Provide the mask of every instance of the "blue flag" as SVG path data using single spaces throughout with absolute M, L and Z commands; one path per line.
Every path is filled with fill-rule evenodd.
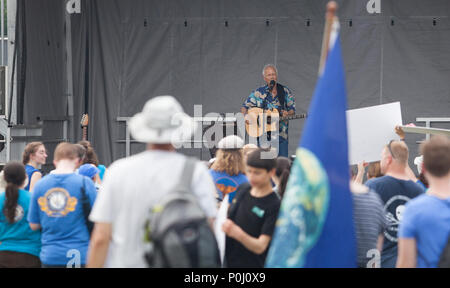
M 319 79 L 309 110 L 309 114 L 296 155 L 280 211 L 265 267 L 356 267 L 357 259 L 356 241 L 353 218 L 353 206 L 351 193 L 349 187 L 350 178 L 349 171 L 346 116 L 347 105 L 344 73 L 339 34 L 337 34 L 332 48 L 330 49 L 322 75 Z

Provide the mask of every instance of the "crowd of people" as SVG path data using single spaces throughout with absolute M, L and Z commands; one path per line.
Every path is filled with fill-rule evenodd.
M 131 133 L 136 140 L 147 144 L 146 151 L 114 162 L 107 168 L 100 164 L 93 147 L 86 140 L 75 144 L 63 142 L 55 148 L 53 160 L 55 170 L 44 176 L 39 166 L 46 163 L 47 151 L 43 143 L 35 142 L 28 144 L 24 150 L 22 162 L 10 162 L 4 167 L 1 175 L 0 210 L 0 267 L 134 267 L 149 267 L 145 256 L 149 249 L 145 239 L 148 233 L 145 229 L 150 210 L 160 210 L 164 199 L 175 187 L 182 176 L 184 164 L 190 158 L 176 152 L 173 142 L 182 140 L 192 120 L 183 110 L 178 102 L 172 96 L 161 96 L 149 100 L 142 111 L 134 116 L 129 123 Z M 354 264 L 361 268 L 428 267 L 445 267 L 448 263 L 450 227 L 450 139 L 443 136 L 433 137 L 421 145 L 421 156 L 417 158 L 418 178 L 408 165 L 410 152 L 404 140 L 405 134 L 397 126 L 396 131 L 401 140 L 388 142 L 381 152 L 381 161 L 374 163 L 361 163 L 349 181 L 353 204 L 358 256 Z M 273 158 L 263 156 L 268 150 L 244 143 L 243 139 L 235 135 L 226 137 L 219 141 L 215 158 L 206 163 L 196 160 L 191 172 L 190 191 L 212 230 L 221 204 L 228 198 L 227 218 L 220 227 L 226 237 L 223 267 L 236 268 L 263 268 L 283 199 L 287 189 L 293 159 L 281 156 Z M 176 114 L 179 121 L 175 128 L 172 119 Z

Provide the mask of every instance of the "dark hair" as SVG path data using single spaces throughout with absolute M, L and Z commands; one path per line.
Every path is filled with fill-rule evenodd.
M 268 149 L 259 148 L 254 151 L 248 154 L 247 159 L 247 166 L 264 169 L 268 171 L 268 172 L 275 168 L 276 166 L 276 159 L 272 158 L 268 159 L 264 157 L 262 159 L 262 153 L 270 153 L 272 152 Z
M 421 144 L 420 149 L 423 156 L 423 164 L 425 171 L 436 177 L 443 177 L 447 175 L 450 171 L 450 139 L 443 136 L 433 136 L 430 140 L 425 142 Z
M 36 153 L 40 146 L 44 144 L 41 142 L 32 142 L 28 144 L 27 144 L 22 155 L 22 161 L 23 165 L 27 165 L 30 161 L 30 158 L 32 154 Z
M 24 165 L 18 162 L 11 162 L 6 164 L 3 170 L 4 172 L 4 178 L 7 184 L 5 191 L 5 201 L 4 205 L 3 212 L 6 218 L 9 223 L 14 223 L 16 215 L 16 210 L 19 194 L 19 188 L 24 182 L 26 178 L 26 174 Z
M 99 164 L 99 162 L 96 154 L 94 150 L 89 141 L 83 141 L 85 140 L 78 142 L 78 144 L 82 145 L 86 150 L 85 159 L 84 157 L 83 164 L 93 164 L 97 167 Z
M 290 174 L 291 165 L 292 163 L 290 159 L 286 157 L 281 157 L 276 158 L 276 176 L 280 178 L 280 183 L 278 188 L 278 192 L 281 198 L 283 197 L 287 184 L 288 179 Z
M 423 183 L 426 188 L 429 188 L 429 184 L 428 181 L 425 176 L 423 172 L 421 174 L 420 172 L 418 179 Z

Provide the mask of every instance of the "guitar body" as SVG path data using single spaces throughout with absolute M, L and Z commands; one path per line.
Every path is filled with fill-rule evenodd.
M 246 130 L 249 136 L 254 138 L 262 136 L 265 132 L 270 131 L 275 131 L 278 129 L 278 125 L 276 125 L 275 119 L 279 118 L 279 114 L 277 109 L 269 110 L 271 109 L 264 110 L 261 108 L 250 108 L 246 116 L 246 120 L 250 123 L 246 123 Z
M 245 119 L 248 120 L 248 124 L 246 121 L 246 131 L 250 137 L 255 137 L 253 138 L 261 137 L 264 133 L 278 131 L 279 127 L 279 121 L 290 120 L 295 119 L 306 118 L 307 116 L 306 114 L 302 114 L 283 117 L 280 117 L 279 111 L 276 109 L 267 109 L 265 110 L 261 108 L 250 108 L 247 112 Z

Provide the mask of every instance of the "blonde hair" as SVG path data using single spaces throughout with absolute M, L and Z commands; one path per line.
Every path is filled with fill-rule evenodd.
M 369 179 L 373 178 L 377 178 L 382 176 L 381 171 L 380 165 L 380 161 L 376 161 L 378 162 L 373 162 L 368 165 L 367 176 Z
M 243 158 L 243 149 L 219 149 L 217 152 L 215 161 L 211 167 L 211 169 L 220 172 L 224 172 L 231 176 L 240 174 L 241 173 L 245 173 L 245 166 Z
M 62 142 L 57 145 L 57 146 L 54 153 L 54 160 L 59 161 L 64 159 L 65 160 L 72 160 L 77 159 L 78 155 L 78 149 L 75 145 L 67 142 Z
M 406 144 L 402 141 L 393 141 L 391 144 L 391 149 L 394 155 L 390 152 L 388 146 L 390 145 L 386 145 L 386 149 L 392 157 L 394 161 L 395 160 L 399 163 L 403 165 L 407 165 L 409 153 L 409 150 Z

